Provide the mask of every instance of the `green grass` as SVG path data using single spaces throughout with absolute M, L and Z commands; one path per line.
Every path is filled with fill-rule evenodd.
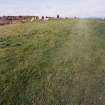
M 0 105 L 105 105 L 105 21 L 101 20 L 53 20 L 55 21 L 42 22 L 30 23 L 2 26 L 0 28 Z

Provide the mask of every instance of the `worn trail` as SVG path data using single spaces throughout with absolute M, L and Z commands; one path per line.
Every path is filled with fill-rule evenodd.
M 81 105 L 85 105 L 87 101 L 88 103 L 88 105 L 92 103 L 95 105 L 98 103 L 101 103 L 100 100 L 103 96 L 101 95 L 104 93 L 98 93 L 100 92 L 96 89 L 100 88 L 98 78 L 101 81 L 102 78 L 99 78 L 100 74 L 102 73 L 101 69 L 97 68 L 98 66 L 96 65 L 99 65 L 99 68 L 102 64 L 102 62 L 98 61 L 98 59 L 102 60 L 100 50 L 94 51 L 94 47 L 99 47 L 98 46 L 96 46 L 97 40 L 97 39 L 95 35 L 95 30 L 90 26 L 92 25 L 91 21 L 82 20 L 84 21 L 79 20 L 74 26 L 71 33 L 68 36 L 68 37 L 62 47 L 57 50 L 54 58 L 53 59 L 52 71 L 54 71 L 55 72 L 50 74 L 52 75 L 48 75 L 48 87 L 47 85 L 48 90 L 54 93 L 56 94 L 61 104 L 62 105 L 64 103 L 68 105 L 74 105 L 72 104 Z M 97 97 L 96 99 L 92 98 L 96 96 L 96 95 L 97 93 Z M 57 93 L 58 91 L 59 95 Z

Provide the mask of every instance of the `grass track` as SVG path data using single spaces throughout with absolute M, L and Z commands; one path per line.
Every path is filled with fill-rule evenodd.
M 20 24 L 0 27 L 0 105 L 105 105 L 105 46 L 105 22 L 101 20 L 61 20 L 57 21 L 53 21 L 37 23 L 27 23 L 22 25 Z

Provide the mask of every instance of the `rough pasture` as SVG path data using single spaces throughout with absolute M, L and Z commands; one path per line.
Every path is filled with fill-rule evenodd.
M 52 20 L 54 21 L 32 23 L 18 24 L 0 27 L 0 105 L 105 105 L 105 21 L 101 20 Z

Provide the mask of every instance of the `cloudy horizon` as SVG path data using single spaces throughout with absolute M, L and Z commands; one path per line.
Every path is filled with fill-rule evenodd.
M 31 1 L 27 0 L 10 0 L 12 1 L 6 0 L 0 0 L 0 14 L 1 16 L 6 15 L 35 15 L 42 16 L 40 15 L 52 16 L 56 16 L 57 14 L 61 14 L 59 15 L 66 17 L 64 16 L 71 17 L 75 16 L 82 17 L 105 17 L 105 0 L 55 0 L 51 1 L 47 0 L 29 0 Z

